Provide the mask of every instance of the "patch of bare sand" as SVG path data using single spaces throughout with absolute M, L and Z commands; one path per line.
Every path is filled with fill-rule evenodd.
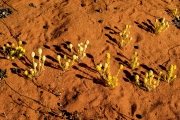
M 28 1 L 24 0 L 5 0 L 0 2 L 1 8 L 9 8 L 14 12 L 6 18 L 0 19 L 0 44 L 1 46 L 7 42 L 16 42 L 15 37 L 20 40 L 26 41 L 27 44 L 24 46 L 27 51 L 25 55 L 27 57 L 25 62 L 19 60 L 11 61 L 4 59 L 1 54 L 0 69 L 7 69 L 7 74 L 8 78 L 5 78 L 6 84 L 3 80 L 0 84 L 1 89 L 0 94 L 0 119 L 33 120 L 39 119 L 45 120 L 74 119 L 78 118 L 85 119 L 126 119 L 130 120 L 135 119 L 153 120 L 172 119 L 180 119 L 179 99 L 180 93 L 179 69 L 180 65 L 179 60 L 180 56 L 179 51 L 179 36 L 180 38 L 179 30 L 173 25 L 171 16 L 167 11 L 175 8 L 175 6 L 180 9 L 179 1 L 175 0 L 150 0 L 139 1 L 133 0 L 113 0 L 115 1 L 107 0 L 82 1 L 74 0 L 41 0 L 40 2 L 35 0 Z M 150 92 L 145 91 L 136 86 L 133 82 L 133 73 L 135 72 L 143 76 L 143 73 L 152 68 L 155 72 L 164 71 L 163 67 L 167 68 L 171 64 L 177 64 L 177 77 L 171 84 L 161 81 L 160 86 Z M 58 64 L 56 60 L 56 54 L 71 54 L 65 48 L 66 44 L 70 42 L 75 46 L 80 42 L 84 42 L 88 39 L 90 43 L 87 50 L 87 56 L 83 61 L 64 73 L 58 68 Z M 33 50 L 36 54 L 39 47 L 43 49 L 43 54 L 47 56 L 44 72 L 32 81 L 23 77 L 22 74 L 12 74 L 11 68 L 20 69 L 21 72 L 29 68 L 26 63 L 30 63 L 31 59 L 30 54 Z M 116 88 L 112 89 L 105 86 L 100 82 L 100 76 L 96 70 L 95 65 L 105 61 L 105 56 L 108 51 L 111 55 L 111 70 L 115 76 L 119 63 L 123 63 L 124 67 L 119 76 L 119 84 Z M 132 25 L 130 34 L 133 38 L 132 42 L 122 50 L 118 47 L 117 42 L 119 39 L 118 33 L 123 29 L 126 24 Z M 166 31 L 156 36 L 153 35 L 149 29 L 148 25 L 152 27 L 156 18 L 166 18 L 170 26 Z M 141 65 L 137 71 L 132 71 L 126 64 L 132 56 L 134 51 L 138 52 L 139 61 Z

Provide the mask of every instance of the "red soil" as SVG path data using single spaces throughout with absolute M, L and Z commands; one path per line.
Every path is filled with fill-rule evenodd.
M 25 61 L 17 59 L 12 61 L 6 59 L 0 53 L 0 69 L 7 69 L 7 77 L 0 81 L 0 120 L 50 120 L 71 119 L 98 120 L 96 119 L 109 120 L 127 120 L 137 119 L 150 120 L 176 120 L 180 119 L 180 76 L 179 72 L 180 62 L 179 63 L 180 55 L 179 51 L 180 49 L 180 34 L 179 30 L 172 22 L 172 16 L 169 11 L 177 7 L 180 11 L 180 2 L 176 0 L 100 0 L 79 0 L 7 0 L 2 0 L 0 4 L 3 8 L 9 8 L 14 12 L 5 18 L 0 18 L 0 45 L 2 46 L 8 42 L 16 43 L 17 39 L 25 41 L 27 44 L 23 46 L 27 51 Z M 144 90 L 135 85 L 133 77 L 134 72 L 144 77 L 144 72 L 151 69 L 156 73 L 160 71 L 166 72 L 163 68 L 167 69 L 172 63 L 178 67 L 175 73 L 178 77 L 169 84 L 165 81 L 161 81 L 159 86 L 150 92 Z M 58 67 L 58 63 L 54 60 L 57 54 L 70 54 L 64 46 L 67 42 L 71 42 L 75 46 L 81 42 L 85 43 L 86 39 L 90 41 L 87 51 L 87 56 L 80 64 L 76 63 L 74 67 L 63 73 Z M 123 69 L 118 77 L 119 81 L 119 85 L 112 89 L 98 82 L 101 78 L 96 70 L 95 65 L 106 61 L 106 53 L 111 53 L 111 70 L 113 74 L 116 74 L 120 63 L 125 64 Z M 27 64 L 31 59 L 30 54 L 33 50 L 37 54 L 37 48 L 43 48 L 43 53 L 47 58 L 45 68 L 41 75 L 36 77 L 32 80 L 26 78 L 22 75 L 24 70 L 29 69 Z M 154 24 L 155 18 L 166 18 L 170 26 L 167 30 L 157 35 L 153 35 L 153 33 L 147 30 L 147 24 L 152 27 L 148 20 Z M 119 48 L 117 42 L 120 39 L 118 33 L 122 30 L 126 24 L 131 25 L 130 32 L 133 39 L 130 44 L 122 49 Z M 133 71 L 126 64 L 129 60 L 135 51 L 138 52 L 139 63 L 141 64 L 138 69 Z M 16 74 L 12 73 L 12 68 L 19 69 L 20 73 Z

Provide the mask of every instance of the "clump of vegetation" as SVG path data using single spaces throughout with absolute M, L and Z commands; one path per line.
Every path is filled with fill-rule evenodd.
M 134 52 L 134 54 L 132 58 L 130 60 L 130 67 L 133 69 L 131 70 L 137 69 L 139 65 L 138 58 L 138 53 L 136 52 Z
M 160 19 L 156 19 L 155 22 L 154 26 L 155 30 L 154 28 L 154 34 L 156 35 L 168 29 L 166 28 L 169 28 L 169 25 L 167 21 L 165 21 L 165 18 L 161 18 L 163 19 L 158 20 Z
M 120 48 L 122 48 L 126 46 L 132 41 L 132 37 L 129 37 L 130 31 L 128 30 L 132 27 L 130 25 L 126 25 L 124 29 L 123 28 L 122 32 L 119 33 L 120 39 L 119 40 L 119 44 Z
M 99 72 L 101 76 L 105 81 L 108 85 L 109 86 L 112 88 L 116 87 L 117 85 L 118 87 L 118 76 L 120 72 L 123 68 L 123 66 L 124 65 L 120 64 L 118 71 L 115 76 L 113 76 L 111 75 L 110 66 L 110 55 L 111 54 L 107 53 L 107 62 L 105 62 L 103 66 L 101 63 L 98 65 L 96 65 L 96 68 L 98 72 Z
M 64 71 L 68 70 L 69 68 L 73 66 L 75 62 L 79 62 L 83 60 L 86 55 L 86 50 L 88 46 L 89 42 L 89 40 L 86 40 L 85 44 L 82 43 L 82 42 L 77 45 L 77 50 L 75 50 L 74 46 L 72 44 L 68 44 L 70 45 L 68 46 L 70 50 L 71 54 L 72 52 L 72 57 L 70 58 L 67 57 L 67 55 L 63 55 L 63 57 L 62 57 L 59 55 L 57 55 L 57 58 L 56 58 L 59 64 L 60 68 Z
M 40 48 L 38 48 L 38 54 L 39 60 L 38 58 L 38 62 L 39 63 L 35 62 L 34 56 L 35 58 L 35 52 L 31 52 L 32 62 L 32 68 L 28 70 L 27 69 L 24 73 L 27 77 L 32 79 L 34 76 L 39 76 L 44 69 L 44 65 L 46 58 L 47 57 L 43 55 L 42 57 L 42 49 Z
M 20 58 L 25 54 L 26 50 L 22 47 L 22 43 L 24 43 L 22 41 L 18 41 L 18 46 L 14 46 L 16 45 L 13 43 L 7 43 L 1 48 L 3 48 L 1 52 L 3 53 L 5 58 L 12 60 L 14 60 L 16 58 Z
M 77 56 L 77 59 L 75 59 L 79 62 L 83 60 L 86 55 L 86 50 L 89 44 L 89 40 L 86 40 L 85 44 L 82 43 L 82 42 L 77 45 L 77 52 L 71 43 L 70 45 L 69 43 L 69 47 L 71 52 L 72 53 Z
M 162 72 L 159 72 L 157 81 L 154 77 L 154 74 L 152 70 L 149 70 L 149 71 L 145 73 L 145 76 L 143 80 L 143 83 L 141 83 L 139 79 L 139 75 L 135 75 L 135 81 L 138 86 L 142 87 L 142 86 L 146 88 L 146 90 L 150 91 L 154 89 L 158 86 L 159 86 L 159 84 L 162 74 Z
M 177 7 L 176 9 L 175 7 L 172 11 L 173 16 L 178 20 L 180 20 L 180 16 L 179 15 Z
M 174 80 L 174 79 L 178 76 L 174 75 L 174 71 L 176 70 L 176 65 L 172 65 L 172 63 L 169 67 L 168 71 L 166 72 L 168 73 L 163 75 L 163 79 L 169 83 Z
M 2 70 L 0 68 L 0 80 L 4 79 L 4 78 L 8 78 L 7 77 L 6 69 Z M 0 81 L 0 82 L 1 82 L 2 81 Z
M 60 68 L 62 68 L 63 72 L 64 71 L 68 70 L 71 66 L 73 66 L 75 62 L 78 58 L 78 56 L 74 55 L 73 54 L 72 60 L 67 58 L 67 57 L 65 54 L 62 61 L 62 57 L 59 55 L 57 55 L 57 60 L 59 64 Z

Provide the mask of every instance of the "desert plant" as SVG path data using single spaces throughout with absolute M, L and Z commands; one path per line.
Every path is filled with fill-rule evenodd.
M 0 80 L 4 79 L 4 78 L 8 78 L 7 77 L 6 69 L 2 70 L 0 68 Z M 2 81 L 0 81 L 0 82 L 1 82 Z
M 166 72 L 168 73 L 163 75 L 163 79 L 169 83 L 176 78 L 176 75 L 174 75 L 174 71 L 176 70 L 176 65 L 172 65 L 172 63 L 169 67 L 168 71 Z
M 20 58 L 21 57 L 25 54 L 26 50 L 20 45 L 22 45 L 22 41 L 18 41 L 18 46 L 14 46 L 16 45 L 13 43 L 7 43 L 1 48 L 3 48 L 2 53 L 4 54 L 5 58 L 13 60 L 16 58 Z
M 151 70 L 149 70 L 149 71 L 145 73 L 145 78 L 143 80 L 143 84 L 141 83 L 139 79 L 139 75 L 135 75 L 135 81 L 138 86 L 142 86 L 142 85 L 149 91 L 150 91 L 156 88 L 159 84 L 162 74 L 162 72 L 160 72 L 159 71 L 157 80 L 155 80 L 153 71 Z
M 120 48 L 122 48 L 126 46 L 132 41 L 132 37 L 129 37 L 130 31 L 128 30 L 132 27 L 130 25 L 126 25 L 124 29 L 119 33 L 120 39 L 119 40 L 119 44 Z
M 130 65 L 132 69 L 133 70 L 137 68 L 138 68 L 139 64 L 138 59 L 138 53 L 136 52 L 134 52 L 133 56 L 130 60 Z
M 135 78 L 135 83 L 139 86 L 141 86 L 141 83 L 139 79 L 139 75 L 136 74 L 134 78 Z
M 39 76 L 44 69 L 44 65 L 46 58 L 47 57 L 43 55 L 42 57 L 42 49 L 40 48 L 38 48 L 38 54 L 39 60 L 38 58 L 38 62 L 39 63 L 35 62 L 34 56 L 35 58 L 35 52 L 31 52 L 32 62 L 32 68 L 31 68 L 28 70 L 24 71 L 24 74 L 29 78 L 33 78 L 35 76 Z
M 69 46 L 71 53 L 72 53 L 77 56 L 79 57 L 75 60 L 77 60 L 79 62 L 83 60 L 86 55 L 86 50 L 89 44 L 89 40 L 86 40 L 85 44 L 82 43 L 82 42 L 77 45 L 77 50 L 76 52 L 72 44 L 69 44 Z
M 179 15 L 177 7 L 176 9 L 175 7 L 172 11 L 174 17 L 178 20 L 180 20 L 180 16 Z
M 111 54 L 107 53 L 107 62 L 105 62 L 103 66 L 101 63 L 98 65 L 96 65 L 96 68 L 98 72 L 99 72 L 101 76 L 105 81 L 108 85 L 109 86 L 112 88 L 116 87 L 118 84 L 118 76 L 120 72 L 123 68 L 123 66 L 124 65 L 120 64 L 118 71 L 115 76 L 113 76 L 111 75 L 110 66 L 110 55 Z
M 59 65 L 62 69 L 64 71 L 68 70 L 70 67 L 74 65 L 74 63 L 78 58 L 78 56 L 74 55 L 73 54 L 72 60 L 67 58 L 67 57 L 65 54 L 62 61 L 62 57 L 59 55 L 57 55 L 57 60 L 59 64 Z
M 156 19 L 155 22 L 154 26 L 155 30 L 154 28 L 154 34 L 156 35 L 168 29 L 166 28 L 169 28 L 169 25 L 167 21 L 165 21 L 165 18 L 161 18 L 163 19 L 158 20 L 160 19 Z

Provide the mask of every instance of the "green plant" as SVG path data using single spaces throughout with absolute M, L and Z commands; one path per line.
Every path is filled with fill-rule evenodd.
M 136 52 L 134 52 L 134 54 L 132 58 L 130 60 L 130 65 L 133 70 L 137 68 L 138 68 L 139 64 L 138 59 L 138 53 Z
M 132 27 L 130 25 L 126 25 L 124 29 L 123 28 L 122 32 L 119 33 L 120 39 L 119 40 L 119 44 L 120 48 L 124 48 L 123 47 L 128 45 L 132 40 L 132 37 L 129 37 L 130 31 L 128 30 Z
M 25 54 L 26 50 L 20 45 L 22 45 L 22 41 L 18 41 L 18 46 L 14 46 L 16 45 L 13 43 L 7 43 L 1 48 L 3 48 L 2 53 L 4 54 L 5 58 L 13 60 L 16 58 L 20 58 L 21 57 Z
M 154 33 L 156 35 L 168 29 L 166 28 L 169 28 L 169 25 L 167 21 L 165 21 L 165 18 L 161 18 L 163 19 L 158 20 L 160 19 L 156 19 L 155 21 L 154 28 L 155 28 Z
M 174 71 L 176 70 L 176 65 L 172 65 L 172 63 L 169 67 L 168 72 L 167 70 L 167 74 L 163 75 L 163 79 L 169 83 L 177 77 L 178 76 L 174 75 Z
M 149 70 L 149 71 L 145 73 L 145 78 L 143 80 L 143 84 L 141 83 L 139 79 L 139 75 L 135 75 L 135 82 L 138 86 L 142 86 L 142 85 L 149 91 L 150 91 L 156 88 L 159 84 L 162 74 L 162 72 L 159 72 L 158 74 L 158 78 L 159 79 L 155 80 L 153 71 L 151 70 Z
M 24 71 L 24 73 L 27 77 L 32 79 L 34 76 L 39 76 L 44 69 L 44 65 L 46 58 L 47 57 L 43 55 L 42 57 L 42 49 L 40 48 L 38 48 L 38 56 L 39 54 L 38 58 L 39 56 L 38 62 L 39 63 L 35 62 L 34 56 L 35 58 L 35 52 L 31 52 L 32 62 L 32 68 L 28 70 Z
M 107 53 L 107 62 L 105 62 L 103 66 L 101 63 L 98 65 L 96 65 L 96 68 L 98 72 L 99 72 L 101 76 L 105 81 L 108 85 L 109 86 L 112 88 L 116 87 L 118 84 L 118 78 L 119 72 L 123 69 L 123 65 L 121 63 L 118 70 L 118 71 L 115 76 L 112 76 L 110 70 L 110 55 L 111 54 Z
M 77 49 L 78 48 L 76 52 L 75 49 L 74 49 L 72 44 L 69 44 L 69 46 L 71 53 L 72 53 L 77 56 L 78 56 L 76 60 L 79 62 L 83 60 L 86 55 L 86 50 L 89 44 L 89 40 L 86 40 L 85 44 L 82 43 L 82 42 L 77 45 Z

